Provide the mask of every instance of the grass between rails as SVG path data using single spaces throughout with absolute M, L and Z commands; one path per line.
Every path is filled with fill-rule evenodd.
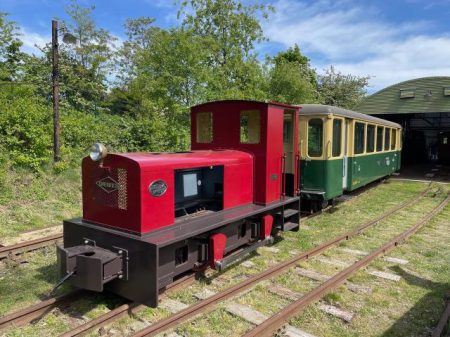
M 0 244 L 6 239 L 15 236 L 20 232 L 34 230 L 54 225 L 61 225 L 63 219 L 75 217 L 81 215 L 81 193 L 80 172 L 80 168 L 73 168 L 58 174 L 52 173 L 49 167 L 49 171 L 44 173 L 31 173 L 27 171 L 13 170 L 8 170 L 2 182 L 2 189 L 0 197 Z
M 197 301 L 193 295 L 204 287 L 218 291 L 238 282 L 249 275 L 260 272 L 270 265 L 289 258 L 292 252 L 300 252 L 359 225 L 366 221 L 403 202 L 424 189 L 426 185 L 421 183 L 389 182 L 366 192 L 356 198 L 339 205 L 331 212 L 309 219 L 305 223 L 309 228 L 296 233 L 284 233 L 285 240 L 281 240 L 274 246 L 281 250 L 277 255 L 260 248 L 258 254 L 253 254 L 249 259 L 255 264 L 255 268 L 247 269 L 238 264 L 222 273 L 213 272 L 211 279 L 196 283 L 187 289 L 173 293 L 170 297 L 188 304 Z M 28 255 L 30 263 L 15 267 L 19 269 L 3 269 L 4 285 L 1 294 L 9 294 L 5 302 L 2 298 L 1 312 L 11 311 L 34 302 L 44 293 L 51 289 L 55 279 L 40 280 L 36 273 L 45 265 L 48 269 L 47 273 L 56 273 L 56 260 L 53 252 L 43 258 L 39 257 L 42 252 Z M 37 323 L 22 329 L 10 329 L 6 335 L 16 336 L 21 335 L 37 336 L 52 335 L 68 330 L 71 326 L 81 323 L 80 319 L 92 319 L 121 302 L 117 297 L 105 294 L 83 298 L 71 305 L 68 311 L 62 313 L 57 309 Z M 222 307 L 207 316 L 203 316 L 194 322 L 183 325 L 176 330 L 181 334 L 212 336 L 217 335 L 239 335 L 250 327 L 249 324 L 228 314 Z M 125 335 L 169 314 L 166 310 L 147 308 L 133 318 L 126 318 L 115 324 L 108 331 L 113 335 Z M 274 297 L 262 287 L 258 287 L 262 293 L 255 293 L 266 302 L 259 305 L 252 292 L 240 297 L 239 302 L 255 304 L 257 309 L 267 314 L 271 314 L 286 304 L 285 300 Z M 298 282 L 299 277 L 291 272 L 279 277 L 280 283 L 300 292 L 304 292 L 315 285 L 312 281 Z M 36 283 L 33 290 L 30 286 L 30 280 Z M 21 282 L 28 278 L 29 282 Z

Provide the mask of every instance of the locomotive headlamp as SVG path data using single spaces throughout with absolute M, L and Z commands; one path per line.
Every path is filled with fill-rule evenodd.
M 107 150 L 105 146 L 103 144 L 99 143 L 96 143 L 92 145 L 90 152 L 90 158 L 94 161 L 99 161 L 105 158 L 107 154 Z

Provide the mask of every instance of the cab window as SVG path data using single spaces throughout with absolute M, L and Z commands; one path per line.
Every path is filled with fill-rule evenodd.
M 397 131 L 399 130 L 392 129 L 392 135 L 391 150 L 394 150 L 396 146 L 396 141 Z
M 341 154 L 341 149 L 342 129 L 342 120 L 340 119 L 334 119 L 333 122 L 333 135 L 332 152 L 332 156 L 335 157 L 339 157 Z
M 354 148 L 355 154 L 360 154 L 364 152 L 365 142 L 364 136 L 365 130 L 365 125 L 366 124 L 357 122 L 355 123 Z
M 375 151 L 375 125 L 367 125 L 367 138 L 366 142 L 367 146 L 366 152 L 370 153 Z
M 213 139 L 213 123 L 212 112 L 201 112 L 196 114 L 196 131 L 197 129 L 196 139 L 198 143 L 211 143 Z
M 308 123 L 308 157 L 321 157 L 323 149 L 323 121 L 320 119 L 311 119 Z
M 246 144 L 256 144 L 260 142 L 260 114 L 259 110 L 251 110 L 249 111 L 241 111 L 240 116 L 240 142 Z
M 385 128 L 385 139 L 384 150 L 387 151 L 390 149 L 390 134 L 391 129 L 387 128 Z
M 377 152 L 379 152 L 383 150 L 383 127 L 377 126 Z

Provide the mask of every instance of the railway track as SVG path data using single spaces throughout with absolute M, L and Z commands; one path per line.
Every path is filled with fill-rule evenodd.
M 198 315 L 212 310 L 216 305 L 234 297 L 240 294 L 244 291 L 253 287 L 260 282 L 274 277 L 294 266 L 299 262 L 319 254 L 332 247 L 359 234 L 366 229 L 385 219 L 394 213 L 416 202 L 428 192 L 432 189 L 429 187 L 417 196 L 384 213 L 378 217 L 362 225 L 357 228 L 324 243 L 300 254 L 286 261 L 272 267 L 258 274 L 252 276 L 240 283 L 212 296 L 198 302 L 182 310 L 135 333 L 132 337 L 137 337 L 152 336 L 175 327 L 180 324 L 189 320 Z
M 343 241 L 347 240 L 388 217 L 394 213 L 416 202 L 432 189 L 430 185 L 416 196 L 397 206 L 391 209 L 374 219 L 365 223 L 357 228 L 324 243 L 298 255 L 291 259 L 275 266 L 211 297 L 200 301 L 182 311 L 156 323 L 137 333 L 134 337 L 139 336 L 149 336 L 166 330 L 192 317 L 208 310 L 218 303 L 222 301 L 235 296 L 243 291 L 252 287 L 258 282 L 271 278 L 295 265 L 300 261 L 304 260 L 321 253 L 327 249 L 338 244 Z M 27 308 L 0 318 L 0 330 L 12 326 L 19 327 L 40 318 L 55 307 L 62 306 L 75 298 L 83 295 L 84 291 L 76 291 L 63 295 L 54 297 Z M 99 328 L 130 314 L 142 310 L 145 306 L 127 302 L 97 318 L 79 326 L 74 329 L 63 334 L 64 337 L 75 336 L 79 336 L 95 328 Z M 165 294 L 185 286 L 193 282 L 195 277 L 193 275 L 181 279 L 168 286 Z M 52 239 L 55 240 L 55 234 Z
M 15 259 L 18 255 L 45 247 L 55 243 L 63 239 L 62 233 L 60 234 L 55 234 L 40 238 L 12 245 L 0 247 L 0 260 L 5 259 Z
M 369 254 L 335 275 L 326 281 L 286 307 L 282 310 L 248 332 L 243 336 L 248 337 L 266 337 L 271 336 L 291 318 L 305 309 L 312 302 L 319 299 L 327 293 L 341 284 L 350 276 L 360 270 L 381 255 L 388 252 L 410 237 L 439 212 L 441 211 L 450 200 L 450 194 L 443 201 L 424 217 L 411 227 L 402 233 Z

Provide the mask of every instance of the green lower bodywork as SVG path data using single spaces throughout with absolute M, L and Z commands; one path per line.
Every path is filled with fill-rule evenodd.
M 380 153 L 347 158 L 347 187 L 343 188 L 343 173 L 344 168 L 343 159 L 317 160 L 301 160 L 300 167 L 301 186 L 302 196 L 309 199 L 316 200 L 329 200 L 341 195 L 346 191 L 351 191 L 356 189 L 383 177 L 388 176 L 400 169 L 401 151 L 392 151 L 390 152 Z

